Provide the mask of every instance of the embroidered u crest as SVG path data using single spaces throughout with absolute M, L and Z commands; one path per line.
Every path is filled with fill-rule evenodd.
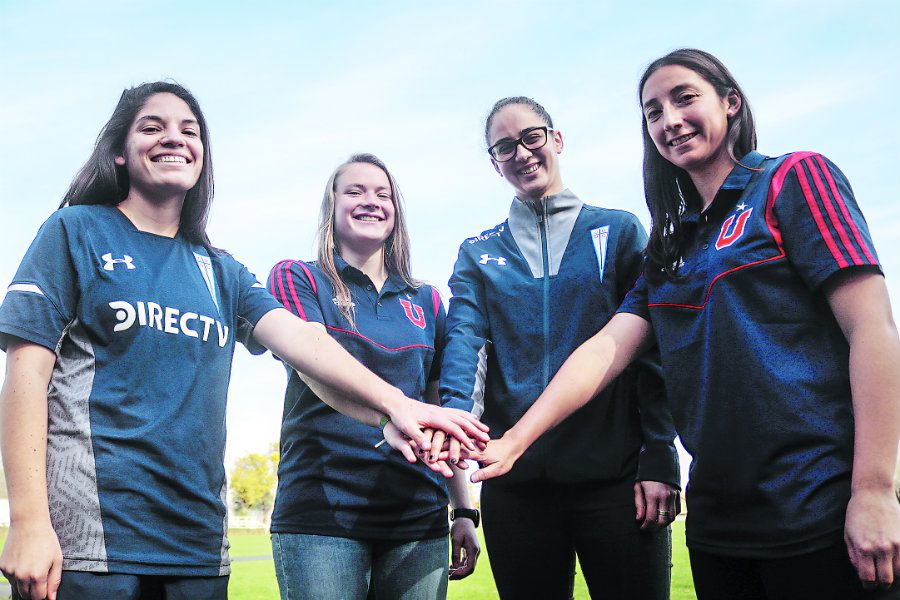
M 422 329 L 426 328 L 426 324 L 423 307 L 413 304 L 408 300 L 401 298 L 399 300 L 407 317 L 413 324 Z

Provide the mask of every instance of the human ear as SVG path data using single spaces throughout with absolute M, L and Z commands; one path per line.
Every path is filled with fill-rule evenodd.
M 114 163 L 119 166 L 125 166 L 126 164 L 125 158 L 122 156 L 116 156 L 114 159 Z
M 733 89 L 728 92 L 726 99 L 728 103 L 727 116 L 730 118 L 735 116 L 739 111 L 742 105 L 742 100 L 739 94 Z
M 557 154 L 561 153 L 564 147 L 563 138 L 561 131 L 555 130 L 553 132 L 553 139 L 556 146 L 556 150 Z

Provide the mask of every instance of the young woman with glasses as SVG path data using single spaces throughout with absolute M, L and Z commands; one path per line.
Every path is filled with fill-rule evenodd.
M 485 137 L 491 164 L 516 192 L 506 221 L 462 243 L 450 284 L 452 292 L 447 324 L 448 339 L 442 364 L 441 389 L 445 405 L 473 411 L 499 436 L 512 427 L 547 385 L 568 355 L 606 323 L 639 275 L 646 235 L 634 214 L 585 204 L 562 184 L 558 156 L 563 151 L 563 137 L 544 108 L 532 99 L 516 96 L 497 101 L 486 120 Z M 647 356 L 578 414 L 538 442 L 506 478 L 485 484 L 481 497 L 486 541 L 496 585 L 502 598 L 571 598 L 576 554 L 592 594 L 621 598 L 668 598 L 670 575 L 670 524 L 678 510 L 679 471 L 673 441 L 674 433 L 657 364 Z
M 14 597 L 26 599 L 226 598 L 230 565 L 226 529 L 224 450 L 226 395 L 236 340 L 256 354 L 269 348 L 289 364 L 347 393 L 350 410 L 359 402 L 373 406 L 425 443 L 420 424 L 446 428 L 464 440 L 481 432 L 468 414 L 444 412 L 411 399 L 361 366 L 325 333 L 288 313 L 233 256 L 213 247 L 205 231 L 213 190 L 208 128 L 196 99 L 181 85 L 158 81 L 125 90 L 86 164 L 74 179 L 59 208 L 41 228 L 27 252 L 0 307 L 0 345 L 7 353 L 6 377 L 0 397 L 0 441 L 10 503 L 11 524 L 0 561 L 0 569 L 13 585 Z
M 886 590 L 900 575 L 900 510 L 892 483 L 900 431 L 900 343 L 884 281 L 868 229 L 845 176 L 829 160 L 814 152 L 798 152 L 774 158 L 756 152 L 756 132 L 747 98 L 721 61 L 704 51 L 683 48 L 654 61 L 644 73 L 638 89 L 643 118 L 645 190 L 653 222 L 643 276 L 606 327 L 575 351 L 528 413 L 481 457 L 486 468 L 473 476 L 480 481 L 509 471 L 523 450 L 611 382 L 652 338 L 660 344 L 664 378 L 678 431 L 692 458 L 687 536 L 695 585 L 699 599 L 835 599 L 900 597 L 900 585 Z
M 445 599 L 448 575 L 447 511 L 448 493 L 444 475 L 454 475 L 446 464 L 435 465 L 433 470 L 415 462 L 413 451 L 390 423 L 383 432 L 404 455 L 381 446 L 382 433 L 336 412 L 320 401 L 333 402 L 336 392 L 291 369 L 285 398 L 278 488 L 272 520 L 272 541 L 281 598 L 323 600 L 380 598 L 394 600 Z M 414 279 L 410 272 L 410 245 L 401 193 L 384 163 L 371 154 L 356 154 L 335 169 L 325 186 L 318 231 L 317 262 L 282 261 L 272 269 L 268 288 L 291 312 L 327 332 L 362 363 L 409 396 L 439 405 L 438 382 L 445 329 L 444 307 L 437 290 Z M 453 557 L 451 580 L 466 577 L 474 568 L 480 548 L 475 529 L 477 516 L 469 500 L 466 477 L 460 472 L 449 481 L 450 501 L 456 517 L 452 525 Z M 356 417 L 371 423 L 379 422 L 380 413 L 365 410 Z

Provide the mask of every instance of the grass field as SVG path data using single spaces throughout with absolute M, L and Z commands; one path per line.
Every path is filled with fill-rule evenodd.
M 255 559 L 261 556 L 268 556 L 272 553 L 269 538 L 266 532 L 233 530 L 229 533 L 232 545 L 231 553 L 233 560 L 229 590 L 229 600 L 278 600 L 278 590 L 271 558 Z M 453 600 L 492 600 L 498 598 L 494 585 L 488 559 L 482 542 L 483 551 L 474 574 L 464 580 L 450 582 L 448 599 Z M 687 553 L 684 543 L 684 521 L 677 521 L 673 526 L 673 543 L 672 600 L 696 600 L 692 583 Z M 589 599 L 588 591 L 579 569 L 575 586 L 575 599 Z M 5 540 L 6 530 L 0 527 L 0 546 Z M 252 560 L 239 560 L 243 557 Z
M 236 559 L 232 565 L 232 573 L 229 589 L 229 600 L 277 600 L 278 592 L 273 563 L 269 560 L 240 561 Z M 498 598 L 494 584 L 487 556 L 482 539 L 482 552 L 475 573 L 464 580 L 450 582 L 448 600 L 493 600 Z M 673 562 L 671 600 L 696 600 L 692 582 L 687 552 L 684 542 L 684 521 L 676 521 L 673 525 Z M 233 558 L 270 554 L 268 534 L 258 532 L 248 533 L 233 531 L 230 535 Z M 575 598 L 581 600 L 591 598 L 579 568 L 575 585 Z

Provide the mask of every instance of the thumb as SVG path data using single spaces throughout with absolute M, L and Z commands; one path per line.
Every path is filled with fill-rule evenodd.
M 641 521 L 644 519 L 646 511 L 646 501 L 644 496 L 643 489 L 639 482 L 634 483 L 634 499 L 636 510 L 635 521 Z
M 502 475 L 506 473 L 508 469 L 504 469 L 499 463 L 494 463 L 490 465 L 477 470 L 470 476 L 470 481 L 474 483 L 482 482 Z

